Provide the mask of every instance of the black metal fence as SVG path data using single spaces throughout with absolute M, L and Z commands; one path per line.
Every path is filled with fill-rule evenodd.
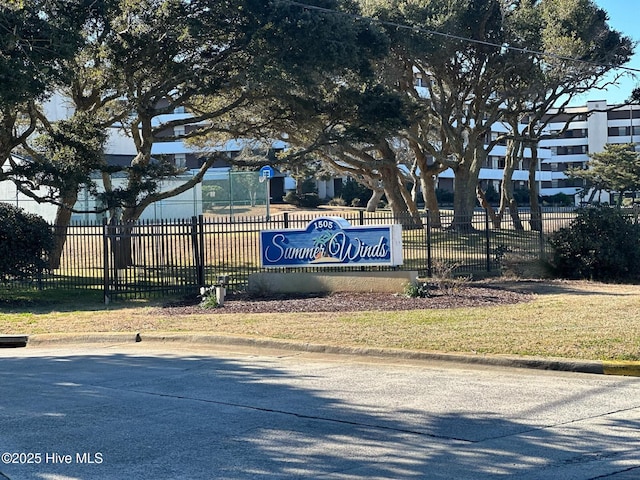
M 285 213 L 270 217 L 194 217 L 190 219 L 115 225 L 99 224 L 69 226 L 59 268 L 44 273 L 33 285 L 42 288 L 102 289 L 106 300 L 197 292 L 199 287 L 215 284 L 220 277 L 228 277 L 228 289 L 239 290 L 245 289 L 250 274 L 260 271 L 260 230 L 271 229 L 302 228 L 320 215 Z M 441 225 L 436 228 L 429 220 L 427 213 L 421 213 L 419 222 L 408 217 L 398 218 L 388 211 L 370 213 L 359 211 L 341 213 L 341 217 L 354 225 L 367 225 L 401 223 L 403 227 L 403 270 L 415 270 L 422 276 L 431 276 L 445 270 L 452 273 L 498 272 L 506 257 L 517 257 L 523 260 L 544 258 L 547 253 L 547 235 L 568 224 L 575 215 L 572 209 L 544 211 L 542 231 L 529 228 L 529 211 L 521 210 L 515 220 L 519 228 L 515 228 L 513 217 L 505 216 L 497 227 L 484 210 L 478 210 L 472 220 L 472 229 L 455 228 L 452 212 L 440 212 Z M 364 267 L 338 267 L 333 270 L 360 270 Z M 383 270 L 387 267 L 367 267 L 368 270 Z

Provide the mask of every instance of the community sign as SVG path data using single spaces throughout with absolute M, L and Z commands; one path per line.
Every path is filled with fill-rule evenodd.
M 341 217 L 320 217 L 310 222 L 305 229 L 261 230 L 261 262 L 263 267 L 300 267 L 371 266 L 402 266 L 402 230 L 400 225 L 376 225 L 355 227 Z

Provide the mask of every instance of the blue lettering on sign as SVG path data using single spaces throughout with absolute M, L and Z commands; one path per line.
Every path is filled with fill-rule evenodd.
M 305 230 L 267 230 L 261 232 L 261 258 L 263 267 L 290 267 L 356 265 L 396 266 L 402 264 L 401 239 L 401 229 L 399 225 L 353 227 L 344 219 L 337 217 L 321 217 L 310 222 Z

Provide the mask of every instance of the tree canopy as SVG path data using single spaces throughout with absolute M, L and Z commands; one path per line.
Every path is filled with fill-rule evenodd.
M 619 193 L 618 205 L 622 204 L 622 199 L 625 193 L 640 190 L 640 153 L 636 151 L 634 144 L 606 144 L 603 152 L 594 153 L 590 155 L 590 159 L 587 165 L 587 169 L 568 169 L 566 175 L 571 178 L 579 178 L 586 181 L 587 188 L 593 189 L 593 193 L 602 190 Z
M 35 0 L 27 2 L 10 1 L 0 3 L 0 167 L 4 165 L 12 152 L 30 135 L 34 132 L 36 126 L 35 111 L 35 103 L 43 99 L 55 83 L 69 73 L 64 67 L 64 60 L 72 57 L 81 43 L 79 27 L 83 20 L 86 2 L 82 0 Z M 4 178 L 0 168 L 0 181 Z
M 6 158 L 19 147 L 32 158 L 28 167 L 8 172 L 22 188 L 48 187 L 42 200 L 55 202 L 68 213 L 73 209 L 79 188 L 94 185 L 91 173 L 101 173 L 104 190 L 95 191 L 112 217 L 134 222 L 148 205 L 192 188 L 221 154 L 218 147 L 229 139 L 253 139 L 263 148 L 278 138 L 291 146 L 282 162 L 324 161 L 386 195 L 394 211 L 414 211 L 415 198 L 405 185 L 420 183 L 428 206 L 435 209 L 434 177 L 448 167 L 455 173 L 455 224 L 462 229 L 470 228 L 480 173 L 497 139 L 490 136 L 492 126 L 499 122 L 513 126 L 510 139 L 535 151 L 545 126 L 541 113 L 593 87 L 601 86 L 604 74 L 627 61 L 632 51 L 631 40 L 608 27 L 606 13 L 589 0 L 461 0 L 453 3 L 436 0 L 316 0 L 307 5 L 286 1 L 231 0 L 222 2 L 204 0 L 36 0 L 32 2 L 5 2 L 0 10 L 1 71 L 7 78 L 0 86 L 0 153 Z M 155 154 L 159 142 L 185 141 L 201 152 L 201 167 L 192 178 L 165 192 L 159 183 L 180 173 L 182 168 Z M 109 166 L 100 153 L 105 141 L 97 132 L 104 129 L 125 133 L 136 149 L 127 166 Z M 72 104 L 73 117 L 61 121 L 45 117 L 36 104 L 54 89 Z M 127 178 L 123 185 L 114 185 L 110 178 L 116 173 Z M 186 110 L 186 115 L 172 115 L 178 107 Z M 524 150 L 514 143 L 513 156 Z

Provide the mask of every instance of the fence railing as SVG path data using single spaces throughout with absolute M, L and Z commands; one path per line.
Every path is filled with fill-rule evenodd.
M 286 213 L 268 217 L 195 217 L 183 220 L 146 222 L 113 225 L 101 224 L 70 225 L 59 267 L 44 274 L 31 285 L 43 288 L 102 289 L 106 299 L 156 296 L 196 292 L 200 286 L 213 285 L 222 275 L 229 279 L 228 288 L 241 291 L 247 286 L 249 274 L 260 271 L 260 230 L 269 229 L 303 228 L 320 215 Z M 512 216 L 505 216 L 498 228 L 490 222 L 486 211 L 478 210 L 472 218 L 471 229 L 457 229 L 453 223 L 453 212 L 441 211 L 441 226 L 436 228 L 431 225 L 426 212 L 420 215 L 421 224 L 410 218 L 399 218 L 386 211 L 370 213 L 362 211 L 347 212 L 340 215 L 353 226 L 399 223 L 403 225 L 403 264 L 400 269 L 418 271 L 420 276 L 428 277 L 443 267 L 459 273 L 492 272 L 499 270 L 506 254 L 528 260 L 542 258 L 548 253 L 547 235 L 569 224 L 575 214 L 571 209 L 544 211 L 542 232 L 529 227 L 529 211 L 518 211 L 521 227 L 516 230 Z M 360 270 L 364 267 L 332 267 L 332 270 Z M 365 267 L 370 270 L 398 269 L 398 267 Z

